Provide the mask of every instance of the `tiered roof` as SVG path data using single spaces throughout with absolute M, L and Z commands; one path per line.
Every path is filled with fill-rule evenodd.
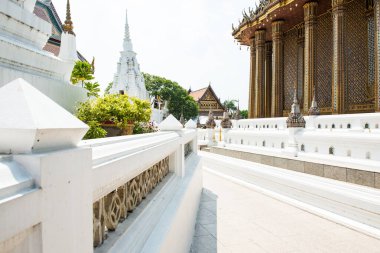
M 62 23 L 52 2 L 52 1 L 41 0 L 37 0 L 34 10 L 34 14 L 40 18 L 52 24 L 52 34 L 49 39 L 43 50 L 53 53 L 56 56 L 58 56 L 60 51 L 61 35 L 63 31 L 63 27 Z M 78 51 L 78 58 L 82 61 L 87 61 Z

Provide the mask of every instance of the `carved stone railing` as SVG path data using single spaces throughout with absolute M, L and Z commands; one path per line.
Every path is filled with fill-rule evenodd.
M 115 231 L 119 223 L 123 222 L 128 217 L 128 213 L 133 211 L 162 180 L 169 172 L 169 157 L 165 158 L 133 179 L 127 182 L 104 197 L 100 199 L 93 204 L 93 229 L 94 247 L 101 245 L 105 239 L 107 231 Z

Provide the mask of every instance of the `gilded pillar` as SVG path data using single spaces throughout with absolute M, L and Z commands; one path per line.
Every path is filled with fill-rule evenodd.
M 333 60 L 332 101 L 332 109 L 334 114 L 342 114 L 346 112 L 346 81 L 345 58 L 345 18 L 344 14 L 345 10 L 345 0 L 332 0 L 333 29 Z
M 298 33 L 297 40 L 297 87 L 298 99 L 301 110 L 303 108 L 304 94 L 304 81 L 305 77 L 304 72 L 305 67 L 304 63 L 305 61 L 304 57 L 305 53 L 305 33 L 304 24 L 301 24 L 297 26 L 297 35 Z
M 304 77 L 303 108 L 305 112 L 307 112 L 311 104 L 313 96 L 313 91 L 315 87 L 316 81 L 316 47 L 317 25 L 317 10 L 318 2 L 309 2 L 304 5 L 304 28 L 305 36 L 304 59 L 304 65 L 305 73 Z
M 266 58 L 265 59 L 265 96 L 264 107 L 265 117 L 271 117 L 271 97 L 272 91 L 271 93 L 272 87 L 272 42 L 266 42 L 265 45 Z
M 380 112 L 380 0 L 375 0 L 374 3 L 374 7 L 375 27 L 375 78 L 375 89 L 374 87 L 375 95 L 375 111 Z
M 265 84 L 265 48 L 266 30 L 257 30 L 255 33 L 256 56 L 256 71 L 255 75 L 256 79 L 255 84 L 255 117 L 259 118 L 263 118 L 265 114 L 264 111 L 264 100 L 265 94 L 264 90 Z
M 271 117 L 281 117 L 283 113 L 282 114 L 283 106 L 283 84 L 284 80 L 283 59 L 284 52 L 283 45 L 284 44 L 283 39 L 283 27 L 284 21 L 281 20 L 272 22 L 272 49 L 273 53 L 272 60 L 273 60 L 272 67 L 272 96 Z
M 249 93 L 249 101 L 248 106 L 249 104 L 248 113 L 248 118 L 254 118 L 254 111 L 255 105 L 254 107 L 255 91 L 255 83 L 256 63 L 256 54 L 255 41 L 253 37 L 250 47 L 250 74 Z

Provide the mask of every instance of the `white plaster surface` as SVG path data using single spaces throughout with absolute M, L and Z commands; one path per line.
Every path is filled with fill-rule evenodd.
M 191 118 L 185 125 L 185 128 L 192 129 L 196 129 L 197 127 L 196 121 L 195 123 Z
M 41 150 L 74 147 L 82 138 L 88 129 L 88 126 L 39 91 L 23 79 L 17 79 L 1 88 L 0 89 L 0 108 L 2 108 L 0 115 L 0 153 L 24 153 Z
M 61 55 L 66 59 L 62 59 L 46 51 L 42 50 L 51 34 L 52 25 L 33 14 L 35 0 L 20 1 L 2 0 L 0 3 L 0 50 L 1 54 L 0 61 L 0 87 L 18 78 L 22 78 L 28 81 L 35 87 L 58 103 L 69 111 L 74 112 L 76 103 L 86 100 L 86 91 L 80 87 L 75 87 L 70 84 L 69 79 L 74 63 L 71 58 L 76 53 L 75 36 L 63 36 L 61 47 L 63 51 Z
M 171 113 L 166 119 L 159 124 L 159 129 L 162 131 L 177 131 L 183 129 L 183 126 Z
M 11 158 L 5 160 L 0 158 L 0 201 L 6 198 L 20 193 L 24 191 L 29 189 L 34 188 L 34 181 L 30 174 L 23 168 L 15 162 L 11 160 Z
M 232 182 L 213 173 L 203 171 L 203 191 L 196 224 L 191 253 L 261 253 L 297 252 L 301 253 L 308 252 L 323 252 L 340 253 L 361 252 L 372 253 L 379 252 L 380 240 L 376 239 L 312 214 L 256 191 Z
M 380 239 L 380 191 L 376 189 L 319 177 L 298 172 L 281 169 L 274 167 L 233 158 L 202 152 L 204 166 L 208 168 L 217 168 L 216 173 L 220 173 L 234 181 L 240 182 L 246 186 L 261 190 L 304 209 L 376 237 Z
M 380 113 L 367 113 L 365 114 L 358 114 L 315 116 L 305 116 L 306 128 L 302 128 L 295 130 L 286 128 L 286 118 L 273 118 L 251 119 L 239 120 L 234 126 L 224 137 L 227 148 L 242 150 L 249 152 L 274 156 L 305 160 L 307 161 L 357 169 L 379 172 L 380 164 L 380 149 L 378 148 L 380 141 Z M 205 138 L 205 133 L 200 134 L 199 139 Z

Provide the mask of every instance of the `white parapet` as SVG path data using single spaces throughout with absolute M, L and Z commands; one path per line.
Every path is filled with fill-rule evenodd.
M 0 153 L 10 154 L 35 152 L 43 150 L 47 150 L 74 147 L 80 141 L 88 129 L 88 126 L 39 91 L 22 79 L 17 79 L 1 88 L 0 89 L 0 108 L 2 108 L 0 115 Z
M 267 118 L 259 119 L 239 120 L 235 126 L 227 135 L 227 145 L 233 145 L 247 148 L 254 151 L 277 154 L 281 153 L 284 155 L 291 154 L 299 157 L 326 160 L 346 158 L 346 162 L 356 162 L 361 159 L 365 164 L 368 161 L 380 161 L 380 149 L 377 147 L 380 142 L 380 113 L 368 113 L 366 114 L 332 115 L 324 116 L 314 116 L 304 117 L 306 122 L 306 128 L 300 128 L 291 135 L 286 126 L 286 118 Z M 287 152 L 291 148 L 292 152 Z
M 7 115 L 0 115 L 0 134 L 3 120 L 6 127 L 16 132 L 12 136 L 16 139 L 18 129 L 28 123 L 41 142 L 48 143 L 43 149 L 38 147 L 38 152 L 28 152 L 34 144 L 31 137 L 15 140 L 1 136 L 2 145 L 8 147 L 20 142 L 20 153 L 0 157 L 0 222 L 6 229 L 0 229 L 0 252 L 18 253 L 115 252 L 188 252 L 193 238 L 196 216 L 202 188 L 201 162 L 196 149 L 197 130 L 180 128 L 172 118 L 166 129 L 174 126 L 178 131 L 164 131 L 156 133 L 81 141 L 78 145 L 79 134 L 83 135 L 87 126 L 72 119 L 59 107 L 21 80 L 13 84 L 2 89 L 11 91 L 8 101 L 6 97 L 0 97 L 0 105 L 7 109 Z M 120 216 L 127 200 L 135 203 L 132 218 Z M 17 97 L 18 106 L 12 103 L 5 107 L 1 103 L 15 100 L 12 94 L 19 92 L 21 97 Z M 63 145 L 63 135 L 71 145 Z M 109 233 L 105 241 L 105 226 Z M 121 193 L 128 188 L 128 195 Z M 20 117 L 21 123 L 15 118 Z
M 183 125 L 172 115 L 170 114 L 166 119 L 159 124 L 159 129 L 162 131 L 177 131 L 183 129 Z
M 196 121 L 195 123 L 191 118 L 185 125 L 185 128 L 190 129 L 196 129 L 197 127 Z

